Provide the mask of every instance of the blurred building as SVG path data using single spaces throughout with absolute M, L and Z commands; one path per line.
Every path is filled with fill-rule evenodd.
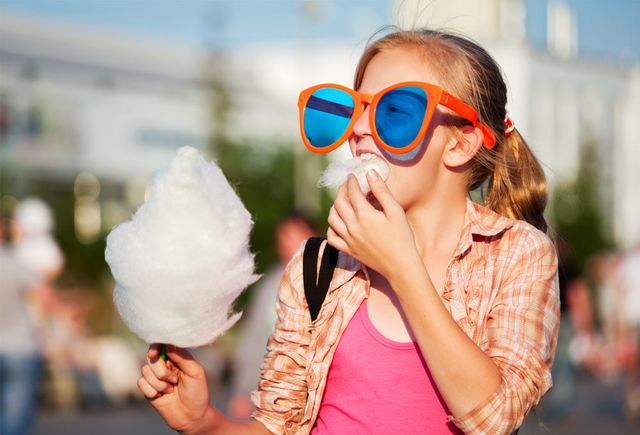
M 201 74 L 202 54 L 180 47 L 123 37 L 115 33 L 105 33 L 89 27 L 72 26 L 3 10 L 1 15 L 0 36 L 0 158 L 6 167 L 19 168 L 15 177 L 35 177 L 53 180 L 74 177 L 83 171 L 93 174 L 100 179 L 121 182 L 144 178 L 167 163 L 177 147 L 185 145 L 203 147 L 208 137 L 209 118 L 206 97 L 202 91 Z
M 298 207 L 312 210 L 318 203 L 314 182 L 320 160 L 305 153 L 298 134 L 297 95 L 302 88 L 321 82 L 352 83 L 355 66 L 366 40 L 356 41 L 338 35 L 329 39 L 318 39 L 304 31 L 312 27 L 318 15 L 314 8 L 299 17 L 300 38 L 288 41 L 246 44 L 218 55 L 213 64 L 207 53 L 88 28 L 72 27 L 3 11 L 0 29 L 0 159 L 20 168 L 20 177 L 74 177 L 81 171 L 134 186 L 144 182 L 152 172 L 166 165 L 177 147 L 187 144 L 202 148 L 209 137 L 222 129 L 235 139 L 248 139 L 267 146 L 277 143 L 293 145 L 299 152 L 296 184 Z M 396 15 L 396 23 L 405 28 L 423 26 L 452 28 L 472 36 L 488 48 L 504 69 L 509 89 L 509 113 L 543 163 L 551 185 L 575 177 L 583 148 L 594 147 L 601 183 L 601 201 L 610 232 L 623 247 L 640 243 L 640 202 L 636 198 L 640 185 L 640 154 L 634 152 L 634 124 L 640 117 L 640 71 L 638 65 L 579 56 L 578 23 L 570 8 L 562 0 L 549 0 L 547 11 L 547 47 L 533 44 L 525 24 L 531 2 L 523 0 L 488 0 L 481 2 L 458 0 L 389 0 L 389 7 Z M 228 112 L 221 124 L 211 112 L 210 76 L 220 79 L 231 104 L 223 109 Z

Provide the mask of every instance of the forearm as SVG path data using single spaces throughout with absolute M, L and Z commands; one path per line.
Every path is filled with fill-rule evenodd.
M 396 293 L 434 380 L 453 417 L 460 417 L 472 410 L 486 399 L 500 387 L 501 375 L 497 366 L 464 332 L 453 319 L 442 302 L 421 260 L 417 258 L 415 262 L 396 276 L 387 277 Z
M 214 407 L 209 407 L 206 413 L 198 427 L 188 431 L 180 432 L 184 435 L 254 435 L 271 434 L 262 423 L 254 420 L 247 422 L 235 422 L 227 418 Z

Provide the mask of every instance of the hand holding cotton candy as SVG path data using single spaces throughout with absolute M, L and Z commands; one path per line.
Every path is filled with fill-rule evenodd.
M 169 167 L 155 176 L 146 201 L 129 221 L 117 226 L 108 236 L 105 256 L 116 281 L 114 300 L 122 319 L 133 332 L 148 343 L 167 343 L 182 347 L 194 347 L 210 343 L 232 326 L 242 313 L 230 314 L 233 302 L 243 290 L 258 278 L 254 273 L 254 259 L 249 249 L 249 237 L 253 222 L 250 215 L 219 168 L 213 163 L 207 162 L 193 147 L 180 148 Z

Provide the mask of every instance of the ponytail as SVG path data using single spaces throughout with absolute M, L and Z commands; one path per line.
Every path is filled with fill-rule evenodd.
M 498 143 L 496 153 L 494 157 L 493 172 L 490 176 L 489 183 L 485 198 L 485 206 L 502 215 L 515 219 L 526 221 L 545 233 L 547 232 L 548 226 L 543 213 L 547 203 L 547 191 L 545 174 L 540 164 L 518 131 L 514 129 L 509 136 Z

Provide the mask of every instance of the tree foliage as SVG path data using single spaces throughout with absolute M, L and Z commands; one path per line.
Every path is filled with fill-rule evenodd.
M 584 271 L 589 258 L 595 254 L 614 247 L 613 241 L 606 229 L 601 197 L 601 179 L 598 169 L 598 160 L 595 154 L 595 146 L 587 143 L 583 148 L 580 166 L 577 176 L 573 180 L 561 184 L 556 187 L 551 198 L 552 219 L 552 226 L 557 233 L 558 242 L 566 246 L 566 250 L 563 254 L 565 263 L 575 271 Z

